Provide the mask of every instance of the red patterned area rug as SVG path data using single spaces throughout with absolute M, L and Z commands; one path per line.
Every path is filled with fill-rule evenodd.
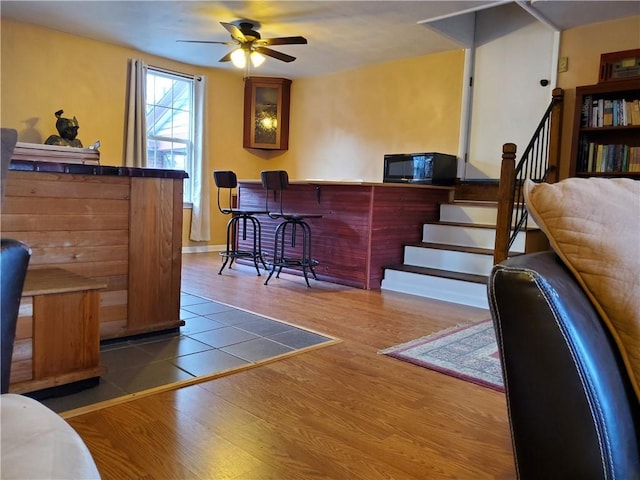
M 500 359 L 493 325 L 490 319 L 482 322 L 453 327 L 418 339 L 382 350 L 379 353 L 483 386 L 499 391 L 504 392 Z

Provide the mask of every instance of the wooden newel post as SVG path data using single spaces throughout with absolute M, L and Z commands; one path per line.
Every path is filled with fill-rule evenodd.
M 498 196 L 498 207 L 496 223 L 496 234 L 494 250 L 494 265 L 504 260 L 508 257 L 508 246 L 511 230 L 514 188 L 515 186 L 515 162 L 517 146 L 512 143 L 507 143 L 503 145 L 501 169 Z
M 550 120 L 549 148 L 548 167 L 548 173 L 546 179 L 546 183 L 555 183 L 559 181 L 559 171 L 561 150 L 562 134 L 562 125 L 563 107 L 564 91 L 560 88 L 555 88 L 552 93 L 553 105 Z

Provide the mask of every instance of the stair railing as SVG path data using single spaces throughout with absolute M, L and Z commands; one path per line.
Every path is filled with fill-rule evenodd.
M 498 263 L 506 259 L 511 248 L 519 232 L 527 228 L 528 216 L 524 203 L 523 188 L 526 178 L 538 182 L 554 183 L 558 181 L 558 168 L 560 156 L 562 111 L 563 101 L 563 89 L 557 88 L 552 91 L 552 100 L 543 117 L 535 131 L 531 140 L 525 149 L 516 167 L 515 162 L 517 146 L 511 142 L 503 145 L 501 169 L 498 196 L 498 209 L 496 225 L 496 235 L 494 251 L 494 263 Z

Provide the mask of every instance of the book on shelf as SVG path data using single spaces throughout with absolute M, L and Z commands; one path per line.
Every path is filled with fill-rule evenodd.
M 579 164 L 579 171 L 587 173 L 617 173 L 640 172 L 640 147 L 623 144 L 598 144 L 594 142 L 585 142 L 582 146 Z
M 640 147 L 630 147 L 629 155 L 628 172 L 640 173 Z
M 593 98 L 590 94 L 583 98 L 580 122 L 581 128 L 615 127 L 623 126 L 640 125 L 640 102 L 638 99 L 630 100 L 624 98 L 614 99 Z
M 598 172 L 603 172 L 604 164 L 606 160 L 605 155 L 604 145 L 597 145 L 596 150 L 596 167 L 595 171 Z
M 640 125 L 640 100 L 636 99 L 631 102 L 631 124 L 634 125 Z
M 609 99 L 603 99 L 603 117 L 602 126 L 613 126 L 613 101 Z
M 592 126 L 592 113 L 591 109 L 592 101 L 592 96 L 588 95 L 583 98 L 583 102 L 581 112 L 581 128 L 588 128 Z

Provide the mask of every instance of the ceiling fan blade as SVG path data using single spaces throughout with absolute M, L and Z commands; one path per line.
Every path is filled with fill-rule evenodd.
M 231 61 L 231 54 L 233 51 L 228 53 L 221 58 L 220 58 L 219 62 L 227 62 Z
M 214 44 L 219 44 L 232 46 L 237 44 L 233 42 L 229 42 L 209 41 L 189 40 L 176 40 L 178 42 L 189 43 L 193 43 Z
M 264 55 L 272 57 L 285 62 L 291 62 L 297 58 L 271 49 L 263 47 L 255 47 L 255 51 Z
M 223 27 L 230 33 L 232 38 L 241 43 L 247 42 L 247 39 L 240 29 L 235 25 L 230 23 L 224 22 L 220 22 Z
M 262 46 L 284 45 L 301 44 L 308 44 L 306 38 L 299 36 L 294 36 L 290 37 L 284 37 L 276 38 L 262 39 L 255 42 Z

